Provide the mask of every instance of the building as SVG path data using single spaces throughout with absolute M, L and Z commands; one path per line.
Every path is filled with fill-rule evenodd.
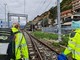
M 68 23 L 69 21 L 69 23 L 73 20 L 80 20 L 80 0 L 74 0 L 70 3 L 72 4 L 72 9 L 71 9 L 61 12 L 61 18 L 63 22 L 64 23 Z M 69 25 L 71 25 L 70 23 Z
M 6 27 L 7 28 L 8 27 L 7 22 L 6 23 L 4 19 L 0 19 L 0 28 L 5 28 Z
M 49 16 L 50 12 L 48 11 L 44 12 L 46 13 L 41 14 L 41 15 L 36 17 L 35 19 L 34 17 L 33 23 L 36 27 L 40 29 L 41 28 L 42 28 L 41 24 L 43 20 L 47 19 L 48 21 L 48 25 L 52 24 L 51 23 L 51 19 L 50 21 Z
M 80 12 L 80 0 L 74 0 L 72 3 L 74 14 L 76 12 Z
M 72 21 L 69 19 L 71 19 L 73 14 L 72 15 L 72 10 L 71 9 L 61 12 L 61 19 L 63 23 L 68 22 Z

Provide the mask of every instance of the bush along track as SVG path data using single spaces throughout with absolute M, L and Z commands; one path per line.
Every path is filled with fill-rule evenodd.
M 63 51 L 65 47 L 65 45 L 66 47 L 69 39 L 69 34 L 62 35 L 62 41 L 58 43 L 59 42 L 55 42 L 58 40 L 58 35 L 56 34 L 48 33 L 37 31 L 36 32 L 32 32 L 32 36 L 33 35 L 37 38 L 41 40 L 47 40 L 49 44 L 50 41 L 51 45 L 52 45 L 58 48 L 61 46 L 62 48 L 59 50 Z

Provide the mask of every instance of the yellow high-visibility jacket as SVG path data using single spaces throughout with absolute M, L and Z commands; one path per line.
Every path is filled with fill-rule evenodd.
M 28 49 L 25 38 L 24 38 L 23 34 L 19 32 L 20 33 L 16 33 L 15 36 L 15 60 L 17 60 L 21 58 L 23 56 L 24 59 L 25 57 L 25 60 L 29 60 Z M 18 29 L 14 28 L 12 28 L 12 30 L 14 33 L 18 31 Z
M 68 43 L 68 47 L 65 49 L 64 54 L 66 55 L 70 53 L 72 53 L 72 57 L 77 60 L 80 60 L 80 29 L 76 29 L 75 31 L 71 33 L 69 39 Z

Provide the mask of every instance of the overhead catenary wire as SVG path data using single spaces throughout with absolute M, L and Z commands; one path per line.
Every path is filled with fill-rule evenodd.
M 34 14 L 35 13 L 39 13 L 39 10 L 41 10 L 41 7 L 45 4 L 47 0 L 42 1 L 44 0 L 41 0 L 41 1 L 38 6 L 35 10 Z
M 0 11 L 0 14 L 2 14 L 2 16 L 5 15 L 4 19 L 5 17 L 5 23 L 6 21 L 7 16 L 6 18 L 6 16 L 8 11 L 7 6 L 8 8 L 6 1 L 4 0 L 2 0 L 2 4 L 1 2 L 0 5 L 2 9 L 0 9 L 1 13 Z
M 40 10 L 42 10 L 42 6 L 45 5 L 45 4 L 47 0 L 44 0 L 43 2 L 42 0 L 39 7 L 38 5 L 37 12 Z M 41 5 L 41 3 L 42 3 L 42 4 Z
M 33 14 L 33 16 L 35 12 L 38 16 L 37 12 L 38 13 L 40 9 L 41 11 L 41 7 L 46 3 L 46 0 L 42 1 L 44 0 L 41 0 L 41 1 L 36 9 L 33 10 L 36 12 L 31 11 Z
M 3 9 L 4 7 L 1 3 L 0 5 Z
M 46 11 L 49 6 L 52 2 L 52 0 L 51 0 L 48 5 L 47 5 L 43 11 L 44 13 Z
M 6 3 L 6 1 L 5 0 L 1 0 L 4 2 L 2 3 Z
M 41 2 L 42 4 L 39 8 L 38 6 L 37 13 L 41 12 L 43 7 L 46 3 L 48 0 L 43 1 Z M 52 0 L 50 2 L 43 11 L 42 13 L 46 11 L 46 10 L 52 2 Z
M 0 7 L 0 13 L 2 14 L 4 13 L 1 13 L 5 11 L 3 7 Z M 1 4 L 0 6 L 2 6 Z
M 1 3 L 2 6 L 4 11 L 5 11 L 5 6 L 4 5 L 7 4 L 7 7 L 6 5 L 7 9 L 6 7 L 6 12 L 10 12 L 9 11 L 8 5 L 6 1 L 7 0 L 2 0 L 3 4 L 3 6 Z
M 2 6 L 1 2 L 0 4 L 4 9 L 5 7 L 3 5 L 8 3 L 5 2 L 5 0 L 2 0 L 3 4 Z

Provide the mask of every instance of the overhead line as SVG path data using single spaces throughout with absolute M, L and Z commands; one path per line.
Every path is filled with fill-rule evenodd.
M 7 0 L 2 0 L 3 2 L 3 4 L 7 4 L 7 8 L 8 6 L 8 5 L 6 1 Z M 4 7 L 3 7 L 4 9 L 6 8 Z M 7 9 L 6 11 L 8 12 Z M 8 9 L 9 11 L 9 8 Z
M 46 0 L 43 1 L 43 0 L 41 0 L 40 4 L 38 5 L 38 7 L 35 9 L 35 12 L 39 13 L 38 12 L 41 8 L 45 4 Z M 38 11 L 37 10 L 38 10 Z M 33 12 L 33 11 L 32 11 Z
M 40 10 L 41 11 L 42 10 L 41 6 L 42 8 L 43 4 L 44 6 L 47 0 L 44 0 L 44 1 L 40 7 L 39 6 L 38 12 Z
M 52 2 L 52 0 L 50 2 L 43 11 L 44 13 L 46 11 L 49 6 Z
M 38 6 L 35 10 L 35 12 L 39 13 L 37 12 L 42 9 L 40 8 L 45 4 L 46 0 L 42 1 L 44 0 L 41 0 L 40 4 Z
M 0 4 L 0 6 L 4 8 L 3 5 Z

